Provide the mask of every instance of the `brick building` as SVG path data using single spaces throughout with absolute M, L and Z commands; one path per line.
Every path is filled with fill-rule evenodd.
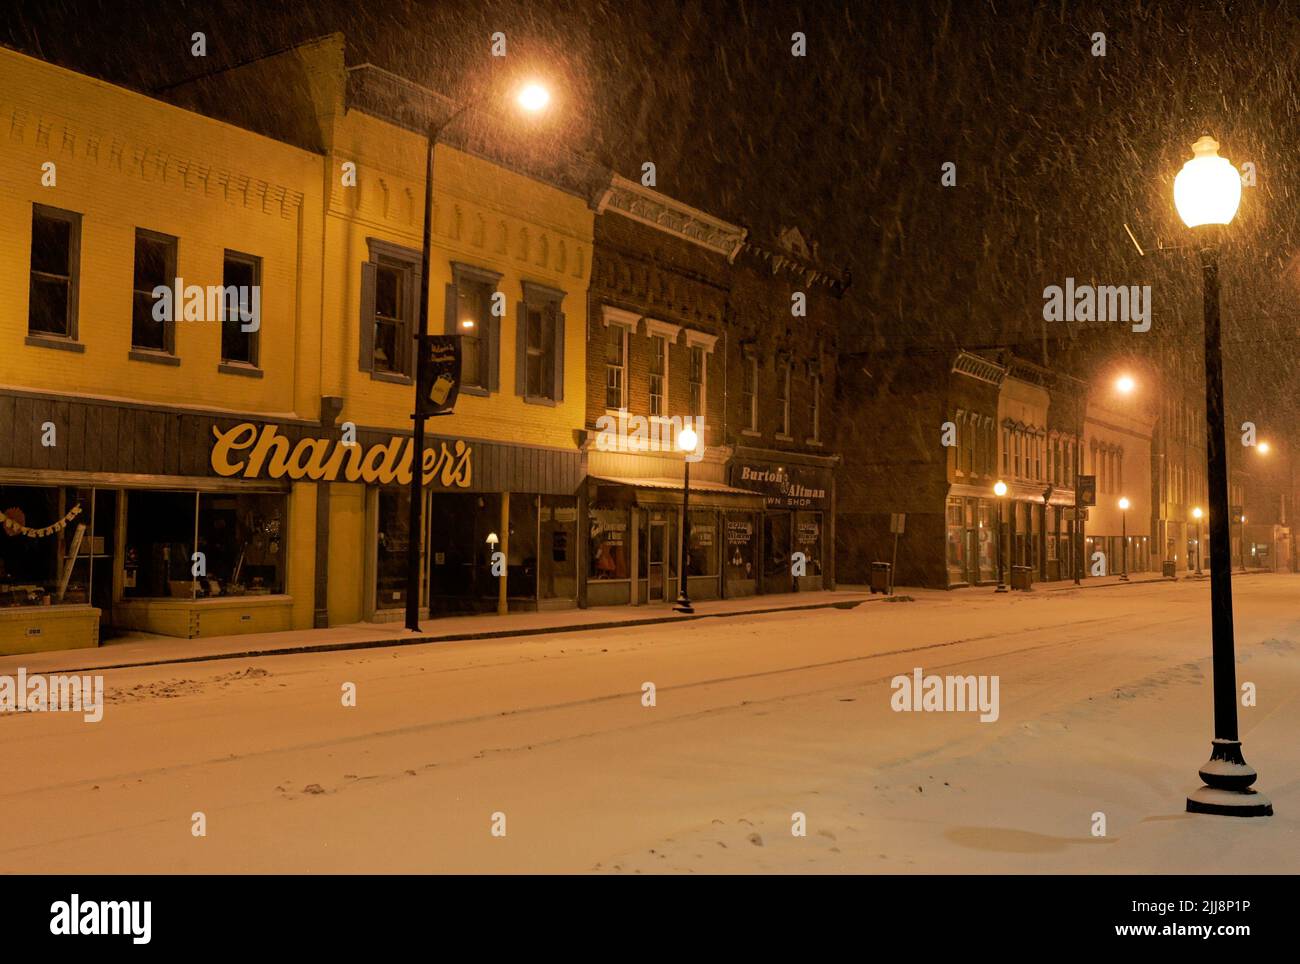
M 836 394 L 838 339 L 842 299 L 850 279 L 844 271 L 823 262 L 816 247 L 798 228 L 787 228 L 773 241 L 747 240 L 736 260 L 728 308 L 728 337 L 725 347 L 726 389 L 725 434 L 732 451 L 729 480 L 733 486 L 762 491 L 765 507 L 754 533 L 754 572 L 758 591 L 767 593 L 827 588 L 835 586 L 837 428 L 840 422 L 828 413 L 828 403 Z
M 753 592 L 752 580 L 738 579 L 726 561 L 724 532 L 753 531 L 761 497 L 725 482 L 730 449 L 725 436 L 725 403 L 728 384 L 725 319 L 732 261 L 743 240 L 745 231 L 636 183 L 615 175 L 598 206 L 587 327 L 585 532 L 589 533 L 584 600 L 587 605 L 640 604 L 670 600 L 677 596 L 681 567 L 686 566 L 690 597 L 697 600 Z M 679 434 L 689 424 L 700 439 L 690 458 L 690 539 L 683 548 L 682 502 L 686 455 L 678 447 Z

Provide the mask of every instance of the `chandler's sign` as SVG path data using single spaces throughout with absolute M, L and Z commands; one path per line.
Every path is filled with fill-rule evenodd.
M 398 436 L 366 448 L 355 442 L 348 444 L 335 439 L 304 438 L 295 443 L 279 433 L 276 424 L 242 423 L 224 431 L 213 425 L 214 442 L 209 462 L 214 472 L 222 477 L 308 479 L 314 481 L 339 481 L 410 485 L 413 440 Z M 472 481 L 472 448 L 463 439 L 424 448 L 422 461 L 423 485 L 438 483 L 444 487 L 468 488 Z

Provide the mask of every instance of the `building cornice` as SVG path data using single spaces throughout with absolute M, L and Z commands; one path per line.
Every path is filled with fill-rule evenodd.
M 733 261 L 743 245 L 747 231 L 743 228 L 729 223 L 638 183 L 615 174 L 596 205 L 596 214 L 616 213 L 717 253 Z

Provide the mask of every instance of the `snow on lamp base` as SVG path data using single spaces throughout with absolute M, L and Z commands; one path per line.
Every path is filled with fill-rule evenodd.
M 1215 738 L 1213 742 L 1211 758 L 1198 771 L 1205 785 L 1187 797 L 1187 812 L 1232 816 L 1273 816 L 1273 808 L 1268 798 L 1250 788 L 1257 778 L 1256 771 L 1244 762 L 1240 741 Z

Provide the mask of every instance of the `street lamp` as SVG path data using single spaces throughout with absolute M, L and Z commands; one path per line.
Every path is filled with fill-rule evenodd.
M 1001 593 L 1008 591 L 1004 577 L 1003 546 L 1003 506 L 1008 490 L 1006 483 L 1000 480 L 994 484 L 994 493 L 998 499 L 996 543 L 996 559 L 998 575 L 998 583 L 995 591 Z
M 1201 521 L 1203 514 L 1201 507 L 1195 507 L 1193 510 L 1193 516 L 1196 521 L 1197 525 L 1196 556 L 1196 574 L 1198 577 L 1202 575 L 1202 527 Z
M 1118 504 L 1122 514 L 1122 540 L 1123 562 L 1123 570 L 1121 576 L 1121 581 L 1129 581 L 1128 566 L 1128 550 L 1126 516 L 1131 503 L 1126 497 L 1121 497 Z
M 1132 393 L 1137 385 L 1135 381 L 1130 375 L 1123 375 L 1116 380 L 1115 385 L 1116 390 L 1121 394 L 1128 395 Z
M 1266 455 L 1270 452 L 1270 444 L 1266 441 L 1259 441 L 1256 447 L 1257 454 Z
M 688 425 L 679 432 L 677 439 L 677 449 L 683 453 L 684 476 L 682 514 L 682 531 L 681 554 L 679 564 L 679 591 L 674 610 L 681 613 L 690 614 L 694 612 L 688 593 L 688 566 L 690 537 L 689 494 L 689 478 L 690 456 L 696 451 L 699 441 L 697 433 Z
M 1209 495 L 1214 717 L 1214 735 L 1210 759 L 1198 771 L 1205 785 L 1187 797 L 1188 812 L 1244 816 L 1272 815 L 1272 805 L 1265 797 L 1250 788 L 1258 774 L 1244 761 L 1238 731 L 1231 576 L 1227 464 L 1218 267 L 1218 248 L 1221 226 L 1231 223 L 1241 199 L 1241 175 L 1227 159 L 1218 156 L 1218 143 L 1206 134 L 1193 145 L 1194 158 L 1186 162 L 1174 181 L 1174 203 L 1187 228 L 1197 229 L 1203 280 L 1204 352 L 1206 377 L 1207 477 Z
M 518 105 L 524 110 L 533 113 L 541 111 L 550 103 L 550 93 L 544 86 L 532 81 L 521 88 L 516 99 Z
M 440 135 L 451 123 L 480 102 L 480 98 L 463 104 L 441 123 L 431 121 L 426 132 L 426 168 L 425 172 L 418 330 L 416 337 L 416 361 L 414 367 L 415 404 L 412 415 L 413 429 L 411 467 L 405 625 L 408 631 L 419 632 L 420 556 L 422 539 L 423 461 L 426 419 L 431 415 L 424 410 L 426 387 L 422 362 L 429 339 L 428 295 L 430 284 L 434 159 L 436 143 Z M 534 113 L 544 109 L 550 96 L 539 84 L 530 84 L 521 91 L 516 100 L 522 109 Z

